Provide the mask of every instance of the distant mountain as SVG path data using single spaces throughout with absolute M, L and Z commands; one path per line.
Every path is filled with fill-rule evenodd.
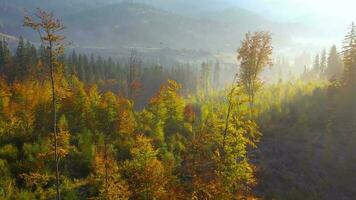
M 124 2 L 112 0 L 63 0 L 59 1 L 37 0 L 1 0 L 0 5 L 0 32 L 16 36 L 22 35 L 32 40 L 36 40 L 36 35 L 28 29 L 21 27 L 25 8 L 32 12 L 38 6 L 55 11 L 56 15 L 62 18 L 67 28 L 65 34 L 75 47 L 81 48 L 106 49 L 135 48 L 148 51 L 154 49 L 205 50 L 213 53 L 224 52 L 234 52 L 239 45 L 244 33 L 248 31 L 263 30 L 271 31 L 274 35 L 274 45 L 282 46 L 288 43 L 291 34 L 299 31 L 299 26 L 272 22 L 257 14 L 240 8 L 227 8 L 230 4 L 225 4 L 219 8 L 200 9 L 195 16 L 178 12 L 182 8 L 189 5 L 199 7 L 198 1 L 184 4 L 183 1 L 173 0 L 152 0 L 150 5 L 139 3 Z M 207 0 L 210 5 L 218 5 L 216 0 Z M 168 5 L 172 8 L 177 5 L 175 10 L 169 11 Z
M 79 44 L 110 47 L 125 46 L 135 47 L 160 48 L 166 47 L 182 49 L 186 48 L 191 49 L 206 49 L 211 50 L 224 49 L 224 47 L 232 38 L 227 33 L 231 30 L 222 23 L 209 19 L 199 19 L 175 14 L 152 7 L 143 4 L 121 3 L 107 6 L 79 13 L 65 17 L 64 20 L 68 28 L 68 34 L 73 41 Z M 238 30 L 234 30 L 234 35 L 240 38 L 242 32 Z
M 53 11 L 60 17 L 86 10 L 99 6 L 103 6 L 106 5 L 105 1 L 99 0 L 0 0 L 0 32 L 3 32 L 19 36 L 20 34 L 27 36 L 32 40 L 32 33 L 27 29 L 23 29 L 22 24 L 23 16 L 30 12 L 31 13 L 37 8 L 47 9 L 45 10 Z
M 200 14 L 208 12 L 217 12 L 235 6 L 237 2 L 242 0 L 193 0 L 189 1 L 183 0 L 131 0 L 131 2 L 142 3 L 144 3 L 165 10 L 179 14 L 193 16 L 200 16 Z

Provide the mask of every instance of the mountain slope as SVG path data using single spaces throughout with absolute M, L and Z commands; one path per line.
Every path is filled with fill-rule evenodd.
M 287 41 L 291 32 L 297 32 L 300 27 L 295 25 L 276 23 L 269 21 L 258 15 L 245 10 L 236 8 L 224 10 L 219 12 L 210 12 L 204 13 L 199 17 L 184 16 L 165 11 L 142 4 L 120 3 L 82 12 L 66 17 L 65 21 L 68 27 L 72 31 L 68 32 L 76 42 L 86 45 L 90 43 L 97 46 L 114 47 L 121 46 L 162 48 L 167 47 L 181 49 L 185 48 L 198 50 L 202 49 L 212 51 L 234 51 L 240 43 L 244 33 L 248 31 L 265 30 L 278 33 L 274 35 L 277 41 L 276 46 Z M 283 41 L 279 38 L 285 38 Z
M 207 49 L 211 50 L 224 45 L 223 38 L 223 33 L 227 31 L 227 27 L 220 23 L 211 20 L 191 18 L 174 14 L 141 4 L 120 3 L 122 4 L 112 5 L 84 12 L 69 16 L 64 19 L 68 27 L 72 31 L 68 32 L 75 41 L 80 41 L 85 44 L 95 41 L 95 45 L 99 45 L 107 47 L 124 46 L 143 47 L 153 47 L 157 48 L 168 47 L 174 48 Z
M 274 45 L 281 46 L 288 42 L 289 35 L 294 31 L 289 24 L 280 24 L 269 21 L 258 15 L 246 10 L 238 8 L 223 9 L 219 11 L 206 11 L 202 12 L 197 16 L 183 15 L 153 7 L 146 4 L 134 3 L 127 3 L 107 4 L 111 1 L 101 1 L 96 0 L 84 1 L 85 0 L 72 1 L 66 0 L 60 3 L 53 1 L 47 3 L 43 0 L 30 0 L 26 3 L 20 3 L 25 0 L 4 0 L 1 4 L 0 23 L 3 24 L 0 31 L 9 34 L 17 36 L 21 34 L 30 39 L 35 41 L 36 36 L 31 30 L 23 28 L 21 20 L 23 15 L 22 7 L 29 6 L 29 10 L 37 5 L 41 4 L 46 9 L 54 10 L 57 16 L 61 16 L 67 28 L 65 34 L 68 40 L 72 41 L 75 47 L 105 49 L 133 48 L 150 49 L 162 49 L 167 48 L 184 50 L 184 49 L 209 51 L 213 53 L 222 52 L 234 52 L 240 43 L 244 33 L 248 31 L 265 30 L 271 31 L 274 35 Z M 29 5 L 32 1 L 33 5 Z

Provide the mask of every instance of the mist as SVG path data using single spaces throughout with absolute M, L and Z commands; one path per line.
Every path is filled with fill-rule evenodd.
M 348 0 L 113 0 L 0 0 L 0 199 L 46 199 L 165 200 L 169 199 L 212 200 L 218 199 L 275 200 L 315 199 L 332 200 L 338 199 L 353 200 L 356 195 L 354 171 L 356 167 L 356 48 L 355 1 Z

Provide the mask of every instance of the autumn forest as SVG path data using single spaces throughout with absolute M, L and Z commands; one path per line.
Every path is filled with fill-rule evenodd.
M 71 31 L 57 13 L 43 9 L 34 9 L 24 14 L 19 25 L 27 32 L 18 36 L 14 43 L 8 35 L 0 35 L 0 199 L 26 200 L 39 199 L 73 200 L 77 199 L 130 200 L 160 200 L 189 199 L 193 200 L 264 199 L 276 200 L 283 199 L 354 199 L 356 195 L 354 170 L 356 166 L 356 25 L 352 23 L 345 31 L 342 46 L 329 44 L 321 51 L 315 52 L 310 65 L 304 64 L 298 74 L 288 69 L 288 62 L 276 58 L 275 34 L 269 30 L 250 30 L 243 33 L 239 42 L 234 44 L 231 62 L 220 59 L 199 59 L 191 60 L 175 59 L 169 56 L 148 56 L 139 49 L 129 48 L 122 57 L 75 49 L 65 34 Z

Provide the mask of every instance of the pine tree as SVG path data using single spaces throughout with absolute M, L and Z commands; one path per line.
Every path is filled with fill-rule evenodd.
M 78 75 L 77 67 L 78 61 L 78 57 L 75 51 L 76 50 L 73 50 L 71 55 L 70 58 L 70 70 L 72 74 Z
M 4 55 L 5 57 L 4 47 L 4 43 L 1 39 L 0 41 L 0 73 L 4 73 L 5 69 L 5 60 Z
M 0 72 L 3 72 L 8 80 L 13 76 L 13 70 L 12 57 L 11 52 L 6 41 L 5 40 L 1 42 L 0 49 Z
M 85 73 L 85 77 L 84 81 L 87 83 L 90 83 L 91 81 L 91 79 L 93 76 L 91 69 L 89 66 L 89 62 L 87 57 L 88 56 L 84 54 L 83 57 L 83 66 Z
M 329 79 L 337 78 L 341 76 L 342 72 L 342 62 L 338 53 L 335 45 L 333 45 L 330 50 L 329 53 L 327 61 L 327 67 L 325 71 L 326 78 Z
M 343 50 L 344 72 L 344 80 L 347 85 L 354 85 L 356 82 L 356 26 L 353 22 L 350 27 L 350 29 L 349 33 L 345 36 Z
M 92 71 L 91 77 L 91 81 L 95 82 L 96 81 L 98 80 L 98 76 L 97 72 L 98 74 L 96 67 L 95 58 L 93 54 L 90 55 L 89 68 L 91 68 L 91 73 Z
M 129 58 L 129 62 L 128 65 L 129 65 L 127 81 L 128 93 L 128 98 L 132 100 L 138 95 L 138 91 L 140 90 L 141 84 L 139 81 L 140 74 L 142 61 L 141 60 L 139 57 L 137 52 L 133 50 L 132 50 Z
M 324 48 L 321 54 L 320 63 L 320 74 L 323 75 L 325 74 L 325 72 L 327 65 L 326 51 Z
M 319 77 L 321 69 L 320 64 L 320 59 L 319 54 L 316 54 L 315 59 L 314 57 L 313 67 L 313 71 L 316 76 Z
M 78 58 L 77 67 L 78 77 L 79 77 L 81 81 L 85 82 L 86 80 L 86 74 L 84 62 L 84 56 L 81 54 L 79 54 Z
M 201 68 L 201 87 L 206 95 L 208 93 L 208 89 L 210 88 L 211 79 L 210 74 L 210 66 L 207 62 L 203 62 Z
M 221 70 L 220 63 L 217 61 L 214 67 L 214 71 L 213 80 L 214 88 L 218 88 L 220 83 L 220 72 Z
M 104 62 L 102 57 L 101 56 L 97 56 L 99 57 L 96 60 L 96 68 L 98 73 L 97 76 L 98 80 L 104 80 L 105 78 L 104 74 L 103 69 Z
M 107 61 L 107 65 L 106 74 L 107 79 L 111 79 L 115 77 L 113 77 L 114 73 L 113 75 L 114 62 L 112 58 L 110 56 Z
M 29 65 L 27 58 L 27 49 L 24 40 L 22 36 L 20 36 L 18 44 L 16 51 L 15 58 L 16 63 L 16 67 L 13 72 L 13 77 L 11 78 L 17 78 L 21 79 L 30 71 L 27 69 L 28 63 Z

